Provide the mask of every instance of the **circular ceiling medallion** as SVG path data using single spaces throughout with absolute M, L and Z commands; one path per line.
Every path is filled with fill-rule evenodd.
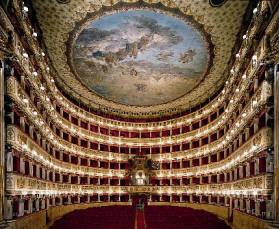
M 208 42 L 199 25 L 192 19 L 190 20 L 185 17 L 180 17 L 148 9 L 131 9 L 111 12 L 100 17 L 89 18 L 81 27 L 73 40 L 71 56 L 72 65 L 74 72 L 83 84 L 100 96 L 106 99 L 114 102 L 128 105 L 143 106 L 149 106 L 167 103 L 181 97 L 197 86 L 203 79 L 208 71 L 210 55 Z

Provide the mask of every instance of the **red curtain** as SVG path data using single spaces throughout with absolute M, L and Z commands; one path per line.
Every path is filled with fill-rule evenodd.
M 19 157 L 15 156 L 13 156 L 13 171 L 18 172 L 20 172 L 20 161 Z
M 265 156 L 264 156 L 260 158 L 259 161 L 259 172 L 261 173 L 265 173 L 266 171 L 266 160 Z
M 213 133 L 215 134 L 210 135 L 210 141 L 213 142 L 217 140 L 217 133 Z

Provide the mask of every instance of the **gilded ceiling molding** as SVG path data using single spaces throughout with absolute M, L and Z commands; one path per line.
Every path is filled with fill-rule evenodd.
M 136 117 L 161 116 L 170 115 L 181 111 L 198 104 L 206 99 L 222 86 L 225 80 L 225 76 L 224 71 L 231 54 L 231 50 L 236 40 L 236 35 L 239 30 L 240 25 L 243 14 L 248 4 L 247 2 L 238 2 L 230 1 L 225 4 L 224 7 L 216 8 L 211 7 L 207 2 L 201 1 L 198 8 L 196 3 L 188 2 L 181 2 L 176 7 L 177 2 L 172 2 L 171 7 L 176 8 L 192 17 L 201 24 L 204 24 L 205 31 L 210 31 L 216 35 L 211 38 L 214 48 L 214 56 L 213 65 L 204 81 L 195 89 L 189 94 L 170 103 L 153 106 L 144 107 L 140 106 L 126 106 L 108 101 L 95 95 L 80 83 L 73 75 L 67 62 L 67 49 L 65 44 L 69 38 L 69 34 L 74 30 L 75 26 L 74 20 L 77 24 L 86 17 L 86 12 L 94 13 L 98 10 L 102 9 L 102 4 L 108 6 L 115 5 L 119 1 L 113 2 L 82 4 L 79 5 L 70 1 L 68 10 L 61 8 L 57 9 L 59 14 L 54 13 L 56 18 L 45 17 L 45 9 L 51 9 L 51 3 L 39 4 L 33 3 L 37 13 L 40 26 L 44 32 L 46 45 L 51 59 L 54 58 L 58 61 L 53 62 L 54 68 L 58 71 L 54 76 L 58 86 L 64 90 L 69 95 L 87 106 L 97 110 L 102 110 L 105 112 L 112 112 L 116 115 L 124 116 L 128 115 Z M 54 38 L 50 33 L 55 30 L 58 35 Z M 159 2 L 163 5 L 168 5 L 170 1 Z M 61 23 L 58 23 L 57 17 L 61 18 Z M 224 44 L 223 40 L 226 40 L 226 44 Z M 204 16 L 204 12 L 209 12 L 205 15 Z
M 180 9 L 176 8 L 169 8 L 165 6 L 161 3 L 149 4 L 140 1 L 135 3 L 126 3 L 120 2 L 113 6 L 109 7 L 104 6 L 98 11 L 92 13 L 88 13 L 84 19 L 77 23 L 73 31 L 69 34 L 69 38 L 67 42 L 67 51 L 66 53 L 68 65 L 69 65 L 72 73 L 88 91 L 92 91 L 98 98 L 103 99 L 109 100 L 112 104 L 121 104 L 123 107 L 126 106 L 132 109 L 139 105 L 132 105 L 116 102 L 100 96 L 87 85 L 83 80 L 78 73 L 74 63 L 73 52 L 74 47 L 77 39 L 81 33 L 88 26 L 93 22 L 105 16 L 114 14 L 115 13 L 131 11 L 138 10 L 144 10 L 156 12 L 169 15 L 174 18 L 178 19 L 184 22 L 198 32 L 205 44 L 208 52 L 208 60 L 206 64 L 206 69 L 203 73 L 200 79 L 195 83 L 194 87 L 183 95 L 178 98 L 163 103 L 157 104 L 160 105 L 166 104 L 174 102 L 180 98 L 182 98 L 187 94 L 198 87 L 201 82 L 205 80 L 206 76 L 209 74 L 210 70 L 213 65 L 214 53 L 214 46 L 211 40 L 211 35 L 206 32 L 203 25 L 199 23 L 195 20 L 193 16 L 185 15 Z M 151 108 L 157 105 L 140 105 L 140 107 L 146 107 Z M 101 107 L 103 105 L 100 103 Z

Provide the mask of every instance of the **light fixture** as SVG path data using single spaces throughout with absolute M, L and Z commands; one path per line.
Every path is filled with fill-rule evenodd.
M 232 69 L 229 71 L 232 73 L 234 73 L 234 70 Z
M 246 75 L 245 73 L 242 77 L 242 79 L 246 79 Z
M 49 80 L 53 83 L 54 83 L 54 79 Z
M 34 76 L 37 76 L 39 74 L 36 72 L 32 72 L 33 77 Z
M 259 11 L 257 10 L 259 9 L 255 8 L 254 7 L 253 14 L 255 14 Z
M 237 94 L 239 92 L 239 88 L 237 88 L 236 90 Z
M 224 83 L 228 84 L 230 82 L 227 81 Z
M 23 57 L 28 58 L 28 54 L 24 52 L 23 55 Z
M 247 37 L 246 33 L 244 36 L 243 34 L 243 39 L 246 39 Z
M 239 52 L 238 54 L 237 52 L 236 57 L 239 58 L 240 56 Z
M 37 116 L 35 115 L 39 114 L 35 111 L 34 110 L 33 115 Z
M 27 6 L 23 6 L 23 10 L 24 12 L 28 12 L 29 10 Z
M 45 53 L 43 52 L 40 54 L 43 56 L 45 56 Z
M 32 36 L 37 37 L 37 33 L 35 32 L 33 32 Z
M 24 98 L 23 101 L 24 103 L 28 103 L 28 99 Z

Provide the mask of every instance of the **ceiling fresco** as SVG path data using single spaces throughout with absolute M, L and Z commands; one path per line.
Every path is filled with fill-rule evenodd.
M 249 1 L 235 0 L 227 0 L 221 7 L 212 7 L 209 1 L 201 0 L 190 1 L 176 0 L 89 0 L 75 0 L 62 5 L 56 1 L 32 1 L 40 27 L 42 31 L 47 53 L 51 61 L 51 71 L 57 86 L 70 97 L 91 108 L 116 115 L 139 117 L 159 117 L 176 113 L 193 107 L 203 102 L 223 86 L 230 69 L 229 64 L 234 55 L 233 48 L 237 42 Z M 154 46 L 154 36 L 148 37 L 149 41 L 145 48 L 139 47 L 140 39 L 128 40 L 130 33 L 122 35 L 121 31 L 129 31 L 122 24 L 129 24 L 129 28 L 133 26 L 141 27 L 140 21 L 136 21 L 133 14 L 141 11 L 149 11 L 140 19 L 147 18 L 154 19 L 151 14 L 161 13 L 163 17 L 156 17 L 155 27 L 165 30 L 177 37 L 183 38 L 180 43 L 164 46 L 159 45 L 160 41 Z M 117 42 L 110 41 L 106 48 L 99 46 L 93 49 L 92 40 L 97 41 L 95 36 L 88 40 L 83 55 L 79 55 L 86 60 L 86 56 L 90 59 L 87 74 L 80 72 L 78 62 L 85 65 L 86 61 L 76 61 L 75 55 L 78 51 L 78 41 L 91 25 L 97 29 L 106 32 L 99 39 L 118 38 L 116 37 L 127 38 L 127 42 L 122 39 Z M 166 71 L 158 70 L 164 74 L 171 72 L 172 77 L 164 77 L 157 73 L 157 78 L 152 75 L 155 71 L 149 67 L 154 61 L 158 64 L 175 64 L 173 68 Z M 192 31 L 192 36 L 196 36 L 196 45 L 185 46 L 187 39 L 191 40 L 191 33 L 181 33 L 182 29 L 186 31 Z M 130 13 L 131 20 L 115 21 L 109 18 L 117 15 L 121 18 L 126 13 Z M 190 69 L 195 70 L 195 74 L 178 74 L 176 70 L 181 66 L 183 70 Z M 106 71 L 117 68 L 120 73 L 113 78 Z M 126 44 L 121 48 L 126 50 L 126 46 L 138 49 L 129 48 L 126 54 L 120 52 L 120 44 Z M 120 67 L 129 62 L 134 64 L 123 69 L 123 76 Z M 138 67 L 140 62 L 148 62 L 144 69 Z M 147 34 L 153 34 L 150 31 L 146 32 L 150 27 L 146 26 L 141 29 Z M 175 26 L 174 21 L 180 23 L 182 27 Z M 103 58 L 103 56 L 112 56 L 111 60 Z M 160 81 L 169 81 L 161 86 Z M 104 66 L 99 71 L 96 66 Z M 153 82 L 157 82 L 156 86 L 151 87 Z M 91 72 L 99 72 L 98 78 L 95 74 Z M 103 23 L 110 19 L 110 24 Z M 136 55 L 132 55 L 134 51 L 138 51 Z M 197 70 L 196 66 L 204 66 Z M 142 74 L 143 70 L 150 74 Z M 204 54 L 201 52 L 205 46 Z M 181 62 L 178 60 L 182 54 Z M 156 98 L 150 99 L 156 94 Z M 132 70 L 130 66 L 135 66 Z M 139 37 L 144 38 L 143 34 Z
M 208 53 L 205 43 L 199 33 L 186 22 L 165 14 L 144 10 L 130 10 L 107 15 L 94 21 L 83 30 L 79 35 L 75 43 L 73 51 L 73 61 L 77 72 L 82 81 L 98 94 L 108 99 L 121 103 L 132 105 L 151 105 L 165 103 L 182 96 L 193 88 L 200 80 L 206 70 L 208 57 Z

